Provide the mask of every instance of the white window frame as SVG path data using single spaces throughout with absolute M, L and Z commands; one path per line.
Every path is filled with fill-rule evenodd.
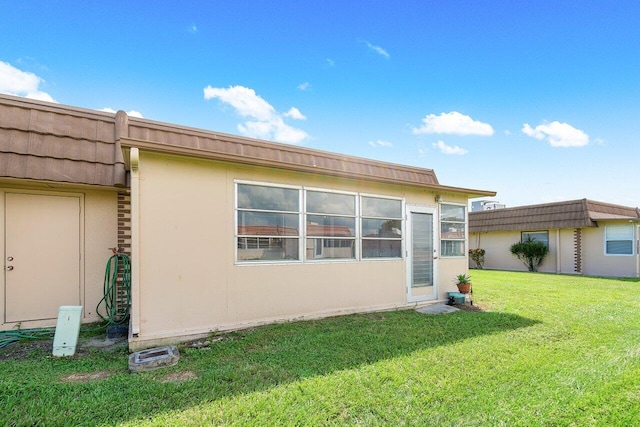
M 628 224 L 609 224 L 605 225 L 604 229 L 603 238 L 603 251 L 605 256 L 623 257 L 632 256 L 636 255 L 636 248 L 635 244 L 636 238 L 635 234 L 637 229 L 633 223 Z M 620 254 L 612 253 L 608 253 L 607 248 L 607 242 L 615 240 L 620 241 L 625 241 L 629 240 L 631 243 L 631 253 Z M 629 227 L 631 230 L 631 235 L 629 239 L 609 239 L 607 235 L 608 229 L 613 228 L 621 228 L 623 227 Z
M 468 257 L 468 207 L 466 204 L 451 202 L 438 203 L 438 228 L 437 232 L 438 242 L 438 249 L 440 257 L 444 258 L 459 259 Z M 457 221 L 442 221 L 442 206 L 446 206 L 455 206 L 462 207 L 464 212 L 464 237 L 463 239 L 454 239 L 448 238 L 446 239 L 442 237 L 442 223 L 453 223 L 462 224 L 463 222 Z M 463 242 L 463 255 L 445 255 L 442 246 L 444 241 L 459 241 Z
M 304 262 L 313 263 L 329 263 L 352 262 L 356 262 L 360 260 L 359 243 L 360 238 L 359 235 L 360 222 L 359 209 L 360 200 L 359 193 L 313 187 L 303 187 L 303 202 L 302 209 L 304 213 L 303 225 L 304 225 L 303 233 L 304 237 L 304 252 L 303 254 Z M 354 258 L 307 258 L 306 253 L 306 241 L 309 239 L 318 239 L 318 236 L 308 236 L 306 228 L 307 220 L 307 215 L 324 215 L 319 213 L 307 212 L 307 191 L 347 195 L 354 197 L 354 213 L 353 218 L 355 219 L 355 236 L 352 238 L 339 238 L 336 240 L 354 240 L 355 250 Z M 351 218 L 352 216 L 348 215 L 334 214 L 325 214 L 329 216 Z M 330 237 L 321 237 L 321 245 L 324 245 L 324 239 L 333 239 Z M 314 252 L 317 249 L 314 242 Z M 321 252 L 324 252 L 324 247 L 322 247 Z
M 336 263 L 390 261 L 404 261 L 406 257 L 406 240 L 407 236 L 406 223 L 406 201 L 403 197 L 386 196 L 378 194 L 362 193 L 337 190 L 314 187 L 309 187 L 258 181 L 242 180 L 235 179 L 234 187 L 234 264 L 240 266 L 255 265 L 317 263 Z M 292 236 L 288 238 L 298 238 L 299 260 L 270 260 L 266 261 L 246 260 L 238 260 L 238 248 L 239 238 L 252 236 L 238 236 L 238 211 L 247 210 L 238 208 L 238 185 L 249 185 L 298 190 L 299 203 L 298 220 L 299 233 L 297 237 Z M 352 195 L 355 199 L 355 258 L 326 258 L 312 259 L 306 257 L 306 245 L 307 239 L 317 237 L 308 237 L 306 228 L 307 214 L 307 208 L 306 203 L 307 191 Z M 401 221 L 401 239 L 389 238 L 385 240 L 400 240 L 401 244 L 400 257 L 363 258 L 362 253 L 362 217 L 361 207 L 363 197 L 391 200 L 395 200 L 401 202 L 401 216 L 397 218 L 380 218 L 367 216 L 368 219 L 392 219 Z M 326 215 L 350 217 L 349 215 Z M 259 238 L 268 238 L 271 236 L 259 236 Z M 312 212 L 311 215 L 318 214 Z M 350 240 L 345 238 L 340 240 Z M 465 228 L 465 237 L 467 232 Z
M 536 231 L 522 231 L 521 234 L 521 242 L 525 242 L 525 235 L 529 235 L 540 234 L 546 233 L 547 237 L 547 238 L 546 242 L 541 240 L 534 239 L 534 241 L 537 241 L 545 243 L 548 249 L 550 247 L 549 236 L 549 231 L 547 230 L 538 230 Z
M 269 183 L 257 181 L 234 180 L 234 261 L 236 265 L 257 265 L 280 264 L 299 264 L 303 262 L 303 241 L 304 231 L 301 227 L 303 226 L 302 204 L 303 200 L 303 187 L 285 184 Z M 238 185 L 247 185 L 260 186 L 276 188 L 293 189 L 298 190 L 298 202 L 299 206 L 298 213 L 298 249 L 299 259 L 295 260 L 274 260 L 264 261 L 238 260 L 238 246 L 239 238 L 244 237 L 238 235 L 238 211 L 243 209 L 238 209 Z M 262 236 L 261 237 L 269 238 L 273 236 Z M 293 239 L 293 236 L 288 237 Z
M 361 236 L 362 230 L 361 222 L 363 218 L 372 219 L 399 219 L 401 222 L 401 235 L 400 242 L 401 240 L 400 257 L 377 257 L 365 258 L 361 256 L 358 260 L 363 261 L 374 261 L 397 260 L 405 260 L 406 256 L 406 248 L 405 244 L 406 240 L 406 203 L 405 198 L 389 196 L 382 196 L 378 194 L 360 193 L 358 197 L 359 208 L 358 213 L 358 218 L 359 226 L 357 231 L 358 239 L 358 248 L 362 255 L 362 246 L 364 240 L 386 240 L 384 239 L 377 239 L 373 238 L 369 239 L 365 239 Z M 380 218 L 367 216 L 363 216 L 361 209 L 363 197 L 393 200 L 401 201 L 401 218 Z M 397 240 L 395 239 L 386 239 L 389 240 Z

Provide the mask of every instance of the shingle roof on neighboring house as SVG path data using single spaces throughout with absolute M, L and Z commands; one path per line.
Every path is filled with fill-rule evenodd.
M 606 220 L 640 220 L 640 209 L 584 199 L 570 201 L 499 209 L 469 213 L 469 232 L 510 231 L 530 231 L 551 229 L 593 227 L 597 226 L 597 221 Z
M 146 119 L 129 117 L 122 110 L 115 114 L 67 106 L 6 95 L 0 96 L 0 177 L 51 181 L 120 187 L 126 185 L 126 150 L 135 147 L 148 151 L 181 155 L 333 176 L 428 188 L 438 192 L 464 194 L 469 197 L 494 196 L 496 192 L 440 185 L 433 170 L 378 161 L 317 150 L 158 122 Z

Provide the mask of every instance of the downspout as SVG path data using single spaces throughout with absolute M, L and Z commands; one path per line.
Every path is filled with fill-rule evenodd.
M 635 233 L 636 239 L 636 277 L 640 277 L 640 224 L 636 225 L 636 235 Z
M 556 229 L 556 273 L 560 273 L 562 272 L 561 261 L 561 246 L 560 229 Z
M 131 333 L 133 337 L 137 337 L 140 332 L 140 221 L 140 204 L 139 206 L 140 194 L 139 163 L 139 152 L 138 148 L 132 147 L 130 151 L 131 205 L 131 284 Z

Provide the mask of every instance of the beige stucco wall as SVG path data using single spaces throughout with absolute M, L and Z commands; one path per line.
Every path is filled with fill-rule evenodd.
M 129 340 L 133 349 L 217 330 L 233 329 L 275 321 L 395 308 L 407 306 L 406 264 L 404 259 L 387 260 L 316 262 L 281 264 L 236 264 L 234 258 L 234 180 L 301 186 L 404 198 L 407 204 L 436 207 L 435 193 L 421 189 L 264 168 L 160 154 L 141 152 L 139 164 L 139 212 L 131 212 L 139 221 L 139 261 L 139 296 L 133 304 L 134 322 L 139 322 L 139 332 Z M 467 270 L 467 257 L 437 260 L 438 299 L 445 300 L 447 291 L 454 291 L 453 276 Z M 466 197 L 443 193 L 444 202 L 467 204 Z
M 582 247 L 583 255 L 583 274 L 588 275 L 620 277 L 637 277 L 637 254 L 631 256 L 613 255 L 604 255 L 604 239 L 605 225 L 614 223 L 601 221 L 598 227 L 586 229 L 583 229 L 583 243 Z M 636 227 L 636 234 L 635 239 L 638 239 Z
M 61 184 L 45 183 L 35 183 L 23 184 L 15 180 L 4 182 L 0 181 L 0 204 L 4 204 L 5 192 L 15 192 L 29 194 L 56 195 L 78 195 L 81 201 L 80 242 L 80 301 L 84 308 L 83 313 L 83 322 L 90 322 L 100 320 L 96 313 L 96 306 L 102 297 L 105 265 L 112 253 L 107 248 L 117 246 L 117 192 L 113 190 L 97 190 L 86 186 L 82 187 L 77 187 Z M 5 330 L 15 328 L 17 324 L 11 322 L 5 323 L 5 274 L 1 274 L 0 282 L 0 329 Z M 21 322 L 20 327 L 25 328 L 49 326 L 55 325 L 56 319 Z M 2 224 L 0 234 L 4 243 L 4 231 L 5 227 L 4 206 L 0 206 L 0 220 Z M 6 259 L 4 244 L 0 248 L 1 256 Z M 57 250 L 55 242 L 50 242 L 52 252 Z M 34 294 L 33 303 L 38 304 L 38 296 Z M 34 242 L 34 244 L 43 244 L 43 242 Z M 31 266 L 35 269 L 39 266 Z
M 470 241 L 470 247 L 475 248 L 481 248 L 485 249 L 485 263 L 484 268 L 489 269 L 523 271 L 527 271 L 527 267 L 510 252 L 511 245 L 521 240 L 521 231 L 503 231 L 501 232 L 479 233 L 471 233 L 469 237 Z M 572 251 L 573 243 L 573 237 L 565 234 L 567 233 L 560 233 L 558 241 L 558 230 L 549 230 L 549 251 L 542 264 L 539 268 L 539 272 L 560 272 L 558 266 L 566 265 L 565 260 L 569 258 L 566 251 Z M 475 264 L 470 260 L 470 266 L 475 268 Z M 560 246 L 560 257 L 558 250 Z
M 640 265 L 637 253 L 630 256 L 604 255 L 604 232 L 606 224 L 615 224 L 615 222 L 608 222 L 600 221 L 598 227 L 586 227 L 581 229 L 582 239 L 581 272 L 576 271 L 575 229 L 549 230 L 549 237 L 550 251 L 539 271 L 546 272 L 600 276 L 621 277 L 637 277 L 640 270 Z M 512 231 L 508 232 L 470 233 L 470 247 L 483 247 L 486 252 L 485 268 L 490 269 L 526 271 L 526 267 L 509 252 L 509 246 L 520 239 L 520 232 Z M 637 249 L 638 232 L 636 226 L 636 247 Z M 475 266 L 473 262 L 469 262 L 471 266 Z

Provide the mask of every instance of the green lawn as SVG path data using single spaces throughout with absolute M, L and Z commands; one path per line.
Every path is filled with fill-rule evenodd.
M 640 280 L 605 279 L 529 273 L 478 271 L 471 271 L 476 301 L 485 312 L 464 311 L 445 315 L 424 315 L 411 310 L 360 315 L 272 326 L 230 334 L 207 350 L 182 348 L 179 365 L 143 374 L 128 374 L 127 353 L 94 351 L 86 357 L 60 361 L 40 352 L 25 360 L 0 362 L 0 424 L 12 425 L 337 425 L 506 425 L 582 425 L 623 426 L 640 425 Z

